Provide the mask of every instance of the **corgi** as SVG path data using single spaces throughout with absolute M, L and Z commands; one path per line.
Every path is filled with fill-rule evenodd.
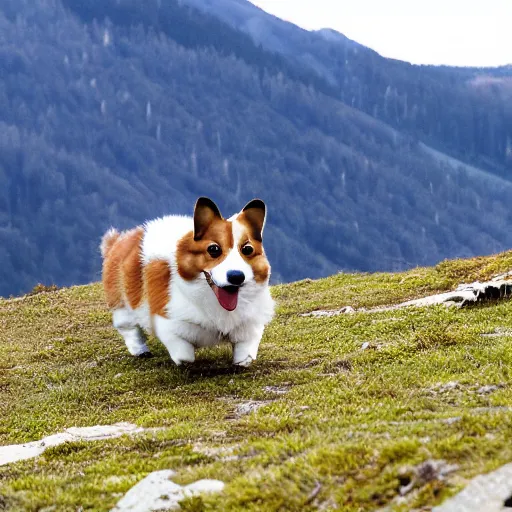
M 239 213 L 225 220 L 216 205 L 210 198 L 202 197 L 197 200 L 192 217 L 172 215 L 150 221 L 143 225 L 121 233 L 112 228 L 103 236 L 100 248 L 103 259 L 102 280 L 107 304 L 113 314 L 113 325 L 122 336 L 129 352 L 135 356 L 151 356 L 146 341 L 145 332 L 155 335 L 165 346 L 175 364 L 192 363 L 195 359 L 195 349 L 228 341 L 233 345 L 233 365 L 248 366 L 256 359 L 265 325 L 273 318 L 274 302 L 270 295 L 269 282 L 271 269 L 262 245 L 262 237 L 266 219 L 266 207 L 264 202 L 258 199 L 251 200 Z

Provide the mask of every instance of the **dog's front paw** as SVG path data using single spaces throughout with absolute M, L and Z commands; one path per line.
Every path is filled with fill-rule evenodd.
M 249 355 L 243 359 L 239 361 L 234 360 L 233 363 L 235 366 L 242 367 L 249 367 L 252 363 L 255 360 Z
M 182 366 L 194 363 L 195 359 L 195 354 L 193 348 L 191 349 L 176 351 L 173 355 L 171 352 L 171 358 L 177 366 Z
M 183 366 L 194 363 L 195 359 L 195 357 L 189 358 L 177 358 L 171 357 L 171 358 L 176 365 L 180 367 Z
M 195 360 L 195 349 L 193 345 L 188 342 L 184 340 L 178 339 L 174 339 L 170 344 L 166 344 L 171 358 L 177 366 L 181 366 L 188 363 L 193 363 Z

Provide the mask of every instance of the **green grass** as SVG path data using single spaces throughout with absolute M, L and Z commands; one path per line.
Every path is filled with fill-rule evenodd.
M 49 449 L 38 458 L 0 467 L 0 510 L 54 511 L 109 510 L 129 488 L 153 470 L 175 469 L 177 483 L 186 484 L 202 478 L 217 478 L 227 483 L 223 494 L 184 500 L 184 510 L 319 510 L 368 511 L 388 506 L 396 511 L 432 506 L 459 490 L 466 479 L 512 460 L 512 344 L 506 334 L 512 327 L 512 301 L 459 310 L 436 307 L 353 314 L 327 318 L 300 317 L 300 313 L 349 305 L 359 308 L 393 304 L 452 288 L 460 283 L 487 278 L 512 269 L 512 252 L 486 258 L 445 262 L 433 268 L 417 269 L 398 274 L 342 274 L 318 281 L 308 280 L 272 288 L 278 305 L 276 318 L 266 330 L 257 362 L 245 372 L 231 368 L 229 350 L 224 347 L 201 351 L 197 362 L 187 369 L 176 369 L 158 340 L 149 340 L 155 358 L 141 360 L 131 357 L 111 325 L 99 285 L 75 287 L 0 302 L 0 445 L 33 441 L 71 427 L 127 421 L 155 430 L 107 441 L 69 443 Z M 443 459 L 460 467 L 449 479 L 420 482 L 401 505 L 396 500 L 407 469 L 429 459 Z M 249 400 L 265 402 L 256 411 L 240 416 L 236 407 Z M 501 329 L 503 336 L 481 337 Z M 498 386 L 487 393 L 479 389 L 486 385 Z

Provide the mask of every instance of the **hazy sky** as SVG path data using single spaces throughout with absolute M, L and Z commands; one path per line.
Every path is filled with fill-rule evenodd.
M 469 66 L 494 66 L 512 63 L 512 0 L 251 0 L 254 4 L 275 15 L 307 29 L 332 28 L 386 56 L 417 63 Z

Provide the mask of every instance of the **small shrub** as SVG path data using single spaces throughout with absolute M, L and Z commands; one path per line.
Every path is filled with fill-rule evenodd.
M 43 293 L 48 293 L 57 291 L 59 288 L 57 285 L 53 284 L 48 286 L 41 283 L 39 283 L 26 295 L 31 296 L 37 295 Z

